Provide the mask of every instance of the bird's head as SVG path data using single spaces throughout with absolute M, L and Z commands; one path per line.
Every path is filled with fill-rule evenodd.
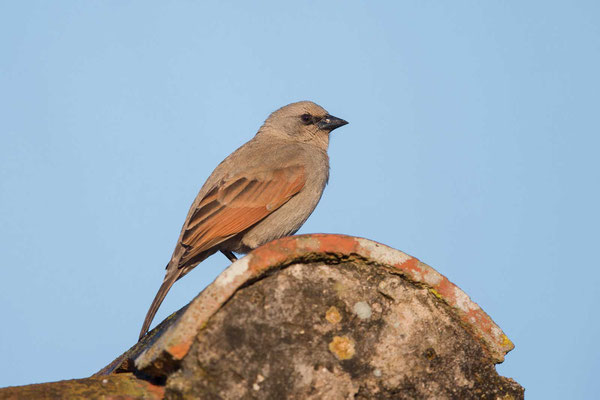
M 259 133 L 273 135 L 285 139 L 308 143 L 312 143 L 327 150 L 330 132 L 349 123 L 345 120 L 332 116 L 322 107 L 310 101 L 300 101 L 285 106 L 273 112 L 267 119 L 259 131 Z

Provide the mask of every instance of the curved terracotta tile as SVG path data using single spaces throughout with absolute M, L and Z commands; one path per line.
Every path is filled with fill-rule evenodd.
M 459 288 L 431 267 L 400 251 L 367 239 L 335 234 L 311 234 L 287 237 L 268 243 L 233 263 L 219 275 L 214 282 L 201 292 L 179 316 L 177 320 L 165 328 L 153 342 L 135 358 L 135 364 L 138 369 L 147 369 L 153 365 L 160 367 L 165 361 L 180 360 L 187 354 L 198 331 L 241 286 L 250 280 L 256 279 L 272 269 L 298 262 L 312 262 L 325 261 L 329 258 L 356 257 L 363 259 L 372 264 L 387 268 L 392 268 L 409 280 L 427 287 L 434 295 L 448 304 L 478 339 L 484 344 L 495 363 L 502 362 L 506 353 L 514 348 L 513 344 L 487 314 Z

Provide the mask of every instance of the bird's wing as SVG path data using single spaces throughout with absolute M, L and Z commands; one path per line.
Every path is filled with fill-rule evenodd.
M 301 190 L 305 184 L 306 180 L 304 167 L 295 165 L 251 175 L 242 175 L 223 180 L 207 193 L 198 204 L 186 223 L 180 244 L 186 249 L 179 262 L 179 268 L 183 268 L 196 256 L 254 225 L 280 207 Z

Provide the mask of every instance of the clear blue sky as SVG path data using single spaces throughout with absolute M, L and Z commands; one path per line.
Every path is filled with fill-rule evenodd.
M 334 133 L 331 145 L 331 179 L 321 203 L 300 232 L 342 233 L 370 238 L 406 252 L 430 264 L 462 288 L 501 326 L 517 347 L 497 369 L 526 387 L 528 399 L 592 398 L 598 395 L 600 275 L 598 260 L 600 184 L 600 6 L 595 1 L 469 1 L 344 1 L 284 2 L 127 2 L 5 1 L 0 4 L 0 282 L 0 387 L 88 376 L 135 343 L 145 312 L 159 285 L 188 207 L 204 180 L 220 160 L 252 136 L 270 111 L 290 102 L 309 98 L 351 123 Z M 224 256 L 214 256 L 173 287 L 155 321 L 184 305 L 228 265 Z

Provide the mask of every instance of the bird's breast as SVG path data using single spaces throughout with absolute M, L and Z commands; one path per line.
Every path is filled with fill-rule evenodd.
M 328 177 L 328 168 L 318 168 L 309 173 L 304 187 L 294 196 L 284 204 L 258 223 L 244 233 L 239 239 L 240 249 L 248 250 L 253 249 L 273 240 L 293 234 L 301 227 L 315 209 L 323 193 Z

